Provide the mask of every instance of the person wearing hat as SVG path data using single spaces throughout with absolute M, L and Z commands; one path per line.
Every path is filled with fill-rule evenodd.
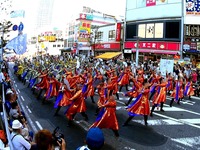
M 85 141 L 86 145 L 82 146 L 76 149 L 79 150 L 99 150 L 103 147 L 104 143 L 104 137 L 103 133 L 101 129 L 97 127 L 93 127 L 89 129 L 86 136 L 86 140 Z
M 14 149 L 19 150 L 30 150 L 31 146 L 31 142 L 30 144 L 21 134 L 22 134 L 22 129 L 23 125 L 17 120 L 14 120 L 12 123 L 12 130 L 11 137 L 11 141 L 14 147 Z

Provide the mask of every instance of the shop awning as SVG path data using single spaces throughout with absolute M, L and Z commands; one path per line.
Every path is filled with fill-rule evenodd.
M 109 52 L 105 53 L 101 55 L 94 57 L 96 58 L 107 59 L 111 59 L 118 56 L 122 54 L 121 52 Z

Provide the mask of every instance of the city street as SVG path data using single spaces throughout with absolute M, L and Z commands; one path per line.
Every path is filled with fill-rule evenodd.
M 106 141 L 103 149 L 105 150 L 109 149 L 124 150 L 130 150 L 134 149 L 139 150 L 152 150 L 161 149 L 166 150 L 170 149 L 183 150 L 183 149 L 192 150 L 199 149 L 200 145 L 200 138 L 199 134 L 200 130 L 200 112 L 199 108 L 200 104 L 200 98 L 194 97 L 190 100 L 186 98 L 180 102 L 181 104 L 174 103 L 173 107 L 169 107 L 169 105 L 171 98 L 167 96 L 167 101 L 164 107 L 165 112 L 160 112 L 156 107 L 153 117 L 149 117 L 148 126 L 144 125 L 143 117 L 141 116 L 136 117 L 130 122 L 128 126 L 122 127 L 122 125 L 128 117 L 125 104 L 124 104 L 129 98 L 124 96 L 120 93 L 120 98 L 117 102 L 117 111 L 116 111 L 120 129 L 119 130 L 120 137 L 118 139 L 114 137 L 114 135 L 112 131 L 108 129 L 103 129 Z M 64 114 L 66 108 L 62 108 L 58 116 L 54 116 L 55 110 L 54 106 L 55 98 L 49 101 L 48 103 L 42 104 L 42 96 L 38 101 L 37 97 L 38 93 L 36 90 L 34 95 L 30 88 L 27 88 L 28 84 L 24 85 L 17 78 L 13 73 L 12 67 L 10 65 L 10 76 L 18 95 L 18 101 L 21 106 L 21 108 L 25 113 L 32 130 L 36 132 L 41 129 L 48 129 L 53 132 L 53 131 L 58 125 L 60 128 L 60 132 L 64 134 L 67 145 L 67 149 L 73 150 L 80 146 L 84 144 L 84 140 L 86 135 L 86 132 L 90 126 L 95 120 L 96 117 L 95 114 L 96 105 L 91 102 L 90 98 L 86 99 L 87 109 L 86 113 L 89 115 L 89 121 L 85 122 L 79 113 L 76 117 L 73 126 L 67 128 L 67 120 Z M 97 101 L 98 97 L 95 93 L 95 101 Z

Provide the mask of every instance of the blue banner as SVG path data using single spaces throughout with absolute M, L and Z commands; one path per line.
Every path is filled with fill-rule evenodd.
M 16 54 L 24 54 L 26 52 L 27 46 L 27 34 L 22 34 L 24 35 L 19 35 L 11 40 L 9 41 L 5 47 L 5 48 L 9 49 L 14 50 Z

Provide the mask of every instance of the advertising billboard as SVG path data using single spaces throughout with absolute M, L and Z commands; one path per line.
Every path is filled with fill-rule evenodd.
M 79 30 L 78 37 L 78 42 L 88 42 L 90 40 L 91 26 L 91 21 L 83 20 L 81 21 L 80 22 Z

